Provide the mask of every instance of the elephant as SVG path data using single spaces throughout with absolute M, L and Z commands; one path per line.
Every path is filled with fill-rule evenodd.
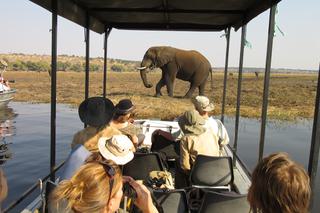
M 197 87 L 199 90 L 199 95 L 204 95 L 204 91 L 209 72 L 211 73 L 211 84 L 212 82 L 212 69 L 209 61 L 200 53 L 194 50 L 183 50 L 168 46 L 154 46 L 156 47 L 151 47 L 147 50 L 139 67 L 141 78 L 145 87 L 150 88 L 154 85 L 148 82 L 146 73 L 150 70 L 152 70 L 155 68 L 160 68 L 162 71 L 162 76 L 156 86 L 156 92 L 155 96 L 162 96 L 161 89 L 164 85 L 167 87 L 168 96 L 173 97 L 174 82 L 176 78 L 186 81 L 190 81 L 190 87 L 184 98 L 190 98 Z

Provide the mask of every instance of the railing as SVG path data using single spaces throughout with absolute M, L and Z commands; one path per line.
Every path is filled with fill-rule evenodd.
M 39 182 L 38 182 L 34 184 L 28 189 L 16 200 L 9 204 L 9 206 L 4 209 L 4 213 L 6 213 L 13 209 L 14 208 L 26 198 L 39 186 Z M 64 161 L 49 174 L 43 178 L 41 179 L 43 183 L 44 182 L 47 180 L 53 175 L 64 165 L 65 161 Z

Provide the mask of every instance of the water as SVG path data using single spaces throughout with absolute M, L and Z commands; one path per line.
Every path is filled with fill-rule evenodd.
M 9 192 L 7 199 L 3 203 L 4 207 L 19 197 L 19 195 L 27 189 L 40 178 L 48 174 L 50 161 L 50 104 L 31 104 L 11 102 L 7 109 L 0 111 L 1 132 L 0 130 L 1 144 L 6 143 L 9 150 L 12 154 L 12 158 L 3 163 L 2 166 L 8 180 Z M 312 121 L 308 120 L 304 120 L 296 123 L 280 122 L 274 121 L 268 122 L 266 130 L 265 151 L 265 155 L 273 152 L 282 151 L 288 152 L 293 159 L 307 168 L 310 146 L 312 127 Z M 77 110 L 73 109 L 66 105 L 58 105 L 56 122 L 57 126 L 57 163 L 62 162 L 66 157 L 70 149 L 70 144 L 74 133 L 83 128 L 83 126 L 78 117 Z M 258 146 L 260 130 L 260 122 L 255 119 L 249 119 L 241 118 L 239 127 L 238 150 L 239 155 L 249 168 L 253 170 L 258 158 Z M 231 145 L 234 139 L 234 124 L 235 120 L 232 118 L 226 118 L 225 122 L 229 133 Z M 320 208 L 320 187 L 317 183 L 315 209 Z M 318 175 L 318 183 L 320 180 L 320 175 Z M 320 168 L 317 169 L 319 174 Z

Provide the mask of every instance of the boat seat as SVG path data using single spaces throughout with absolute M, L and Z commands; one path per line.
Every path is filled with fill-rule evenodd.
M 166 160 L 169 161 L 174 161 L 178 158 L 180 157 L 180 147 L 179 142 L 169 140 L 159 132 L 154 132 L 154 134 L 152 134 L 152 140 L 151 151 L 153 152 L 157 152 L 162 153 L 166 156 Z
M 204 196 L 203 202 L 202 202 L 199 213 L 215 213 L 213 212 L 226 213 L 234 212 L 241 213 L 247 213 L 250 211 L 250 207 L 247 201 L 246 195 L 241 195 L 233 193 L 225 193 L 211 192 L 207 192 Z
M 174 190 L 165 192 L 155 191 L 153 193 L 155 198 L 158 202 L 158 203 L 162 208 L 164 213 L 185 213 L 189 212 L 188 207 L 188 205 L 186 193 L 184 190 L 179 190 L 181 189 L 177 190 Z
M 85 161 L 92 153 L 86 149 L 83 145 L 76 145 L 69 154 L 68 158 L 66 159 L 65 163 L 62 168 L 62 173 L 60 177 L 60 181 L 67 179 L 70 179 L 79 168 L 83 165 Z
M 150 153 L 135 153 L 134 156 L 133 160 L 132 160 L 123 166 L 123 171 L 122 171 L 124 176 L 130 176 L 136 180 L 147 180 L 151 171 L 164 171 L 165 168 L 160 157 L 158 153 L 152 152 Z
M 234 177 L 232 163 L 232 158 L 227 156 L 221 157 L 217 157 L 201 155 L 198 155 L 192 168 L 190 175 L 190 182 L 191 186 L 196 188 L 211 189 L 219 189 L 226 190 L 226 189 L 230 191 L 233 183 Z

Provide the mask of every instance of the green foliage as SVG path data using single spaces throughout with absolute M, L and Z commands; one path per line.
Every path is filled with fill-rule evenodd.
M 74 63 L 76 64 L 72 64 L 70 68 L 71 71 L 79 72 L 84 70 L 82 64 L 78 63 Z
M 5 59 L 8 63 L 7 71 L 30 71 L 45 72 L 51 70 L 51 57 L 46 55 L 26 54 L 17 53 L 13 54 L 0 54 L 0 58 Z M 64 54 L 58 56 L 57 67 L 57 71 L 70 71 L 81 72 L 85 71 L 85 58 L 82 56 L 74 56 L 76 55 L 69 56 Z M 136 68 L 140 62 L 127 60 L 115 59 L 109 58 L 107 62 L 108 66 L 108 70 L 115 72 L 137 72 Z M 103 72 L 104 62 L 103 57 L 97 57 L 95 58 L 90 58 L 90 72 Z
M 96 64 L 90 63 L 89 68 L 90 71 L 97 71 L 101 70 L 100 65 Z
M 68 71 L 70 69 L 71 63 L 69 62 L 62 62 L 58 61 L 57 64 L 57 70 L 60 71 Z
M 124 71 L 124 65 L 120 64 L 114 64 L 111 66 L 111 70 L 115 72 L 120 72 Z

